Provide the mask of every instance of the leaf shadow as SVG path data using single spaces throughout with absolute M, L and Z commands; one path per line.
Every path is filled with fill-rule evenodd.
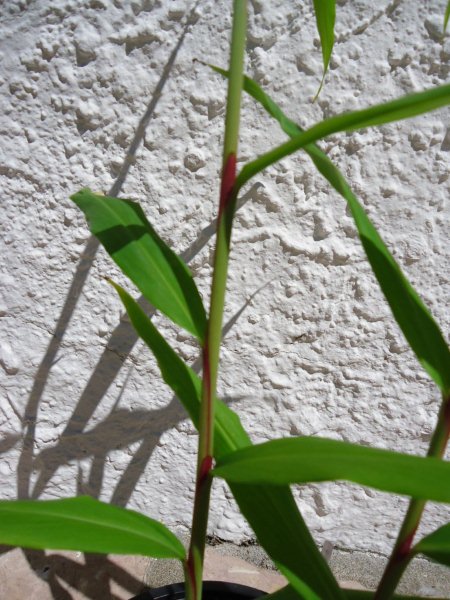
M 98 240 L 91 236 L 83 250 L 52 337 L 36 373 L 31 391 L 28 397 L 22 420 L 23 434 L 23 443 L 17 470 L 17 498 L 26 499 L 32 497 L 37 498 L 36 489 L 45 488 L 43 478 L 33 491 L 31 488 L 32 476 L 35 466 L 42 459 L 35 456 L 35 440 L 39 406 L 53 365 L 57 362 L 62 340 L 75 309 L 99 246 Z M 65 434 L 77 432 L 81 434 L 102 397 L 117 374 L 136 341 L 136 336 L 130 334 L 131 325 L 123 321 L 116 329 L 91 378 L 65 430 Z M 108 194 L 112 196 L 119 195 L 129 171 L 134 162 L 137 151 L 143 140 L 146 129 L 152 117 L 185 38 L 197 19 L 196 10 L 199 0 L 195 1 L 189 13 L 179 37 L 168 59 L 145 112 L 138 125 L 117 177 Z M 123 580 L 127 589 L 132 593 L 137 592 L 136 581 L 122 568 L 116 566 L 106 579 L 103 591 L 93 591 L 89 597 L 94 599 L 103 598 L 113 598 L 109 592 L 109 580 L 116 579 Z M 52 577 L 49 583 L 54 599 L 71 600 L 73 596 L 63 588 L 56 577 Z M 74 588 L 80 589 L 80 581 L 92 556 L 85 555 L 86 565 L 75 568 L 76 576 L 73 580 Z M 97 455 L 90 480 L 94 481 L 99 473 L 103 473 L 104 456 L 100 461 L 101 453 L 96 451 Z M 17 441 L 14 436 L 4 440 L 0 450 L 6 451 Z M 45 553 L 26 550 L 25 555 L 29 561 L 35 560 L 37 556 L 45 557 Z M 64 464 L 61 453 L 56 452 L 57 464 Z M 61 577 L 67 580 L 72 577 L 66 569 Z M 96 558 L 106 564 L 110 562 L 107 557 Z M 7 551 L 0 547 L 0 554 Z M 64 449 L 68 448 L 64 439 Z M 69 454 L 74 452 L 70 449 Z
M 39 406 L 53 365 L 58 361 L 61 343 L 73 314 L 99 245 L 95 238 L 90 238 L 82 254 L 78 264 L 52 338 L 37 371 L 22 419 L 24 432 L 22 449 L 18 464 L 17 477 L 17 498 L 41 498 L 52 477 L 60 467 L 71 461 L 80 461 L 91 455 L 92 461 L 87 478 L 80 467 L 76 484 L 78 493 L 99 497 L 102 488 L 105 464 L 108 453 L 118 447 L 125 447 L 140 441 L 140 445 L 122 474 L 111 496 L 111 502 L 123 506 L 127 504 L 144 470 L 161 435 L 188 415 L 174 396 L 168 405 L 161 409 L 146 411 L 131 411 L 117 407 L 117 402 L 107 417 L 87 432 L 86 429 L 94 413 L 125 362 L 137 340 L 137 336 L 129 322 L 124 318 L 114 330 L 105 349 L 99 359 L 56 446 L 35 454 L 35 443 Z M 145 114 L 139 124 L 117 179 L 108 194 L 112 196 L 118 196 L 153 113 L 181 45 L 191 25 L 190 19 L 194 14 L 198 1 L 192 10 L 181 35 L 168 61 Z M 183 261 L 188 262 L 205 247 L 216 232 L 216 219 L 200 232 L 197 238 L 182 254 Z M 49 584 L 55 598 L 71 600 L 71 596 L 54 576 Z M 256 182 L 238 202 L 237 209 L 254 197 L 261 184 Z M 45 553 L 27 550 L 24 555 L 30 560 L 39 556 L 46 557 Z M 150 316 L 154 314 L 154 309 L 142 298 L 138 301 Z M 249 300 L 231 320 L 228 330 L 248 304 Z M 73 587 L 77 588 L 84 569 L 82 565 Z M 126 578 L 127 572 L 116 568 L 116 577 Z M 102 592 L 94 594 L 92 598 L 111 597 Z M 56 575 L 64 580 L 68 578 L 63 569 L 61 576 L 55 571 Z M 33 477 L 37 472 L 37 479 L 32 486 Z M 90 555 L 85 555 L 87 565 Z M 103 557 L 104 562 L 108 563 L 107 557 Z

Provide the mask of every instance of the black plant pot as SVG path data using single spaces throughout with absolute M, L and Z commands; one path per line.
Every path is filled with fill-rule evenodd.
M 237 584 L 224 582 L 209 581 L 203 583 L 203 600 L 252 600 L 266 595 L 266 593 L 251 587 Z M 146 590 L 137 595 L 130 600 L 185 600 L 185 590 L 184 583 L 178 583 L 162 587 Z

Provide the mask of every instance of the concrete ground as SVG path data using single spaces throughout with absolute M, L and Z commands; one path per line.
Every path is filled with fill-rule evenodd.
M 154 588 L 183 580 L 183 575 L 178 561 L 146 559 L 142 557 L 86 555 L 74 552 L 41 552 L 0 547 L 0 600 L 113 600 L 127 600 L 141 590 L 144 584 Z M 270 560 L 258 545 L 237 546 L 227 543 L 216 542 L 208 547 L 205 565 L 205 580 L 233 581 L 270 592 L 284 585 L 284 579 L 274 570 Z M 338 580 L 346 587 L 356 589 L 373 589 L 381 574 L 386 558 L 373 554 L 333 550 L 329 559 L 330 565 Z M 429 597 L 450 599 L 450 569 L 417 558 L 411 565 L 403 579 L 399 591 Z

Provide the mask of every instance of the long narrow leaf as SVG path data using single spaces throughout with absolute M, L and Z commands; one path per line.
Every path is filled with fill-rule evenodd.
M 367 591 L 353 590 L 344 590 L 344 595 L 346 599 L 351 600 L 372 600 L 374 597 L 374 592 Z M 423 597 L 399 594 L 401 595 L 395 594 L 391 597 L 394 600 L 446 600 L 443 598 L 437 598 Z
M 231 490 L 243 514 L 248 520 L 260 542 L 275 562 L 280 565 L 285 565 L 295 576 L 303 581 L 323 600 L 338 600 L 344 598 L 328 566 L 316 546 L 288 487 L 258 486 L 231 484 Z M 138 304 L 118 284 L 113 284 L 117 291 L 137 332 L 155 355 L 165 381 L 176 393 L 195 425 L 198 423 L 201 383 L 196 373 L 185 364 L 167 343 Z M 221 401 L 217 401 L 214 439 L 216 459 L 240 448 L 249 446 L 251 442 L 241 424 L 238 416 Z M 278 534 L 274 535 L 274 523 Z
M 292 494 L 287 486 L 274 486 L 231 483 L 229 485 L 242 513 L 250 524 L 260 543 L 265 549 L 280 570 L 282 566 L 286 567 L 285 576 L 289 579 L 290 572 L 296 575 L 312 589 L 321 599 L 332 600 L 342 599 L 343 595 L 336 582 L 328 565 L 317 548 L 305 523 L 299 512 Z
M 450 16 L 450 0 L 449 0 L 447 4 L 444 19 L 444 23 L 443 30 L 444 34 L 445 34 Z
M 160 310 L 176 323 L 197 337 L 201 342 L 204 338 L 206 323 L 206 316 L 203 304 L 192 276 L 183 261 L 165 244 L 152 227 L 138 204 L 130 200 L 114 198 L 94 193 L 86 188 L 71 197 L 77 206 L 84 212 L 92 233 L 96 236 L 113 259 L 127 276 L 131 279 L 150 303 Z
M 298 600 L 299 596 L 298 592 L 290 585 L 284 587 L 264 597 L 264 600 Z M 374 592 L 370 591 L 343 589 L 344 598 L 348 600 L 372 600 L 374 596 Z M 425 598 L 416 596 L 406 595 L 400 595 L 394 594 L 393 600 L 425 600 Z M 433 598 L 433 600 L 445 600 L 442 598 Z
M 342 114 L 320 122 L 309 129 L 245 165 L 237 177 L 236 186 L 236 192 L 250 179 L 262 170 L 311 143 L 335 133 L 354 130 L 383 124 L 408 118 L 422 114 L 441 107 L 450 104 L 450 85 L 445 85 L 422 92 L 405 96 L 391 102 L 376 105 L 366 109 Z
M 158 363 L 163 379 L 175 393 L 190 415 L 196 428 L 198 424 L 198 410 L 201 394 L 201 381 L 198 375 L 188 366 L 184 362 L 166 341 L 136 301 L 120 286 L 114 282 L 110 282 L 116 290 L 136 331 L 153 353 Z M 251 443 L 237 415 L 220 400 L 216 400 L 216 410 L 217 416 L 215 428 L 216 450 L 218 456 L 230 451 L 230 447 L 243 447 Z
M 160 558 L 175 558 L 183 560 L 185 556 L 184 547 L 177 537 L 162 524 L 139 513 L 104 503 L 89 497 L 78 497 L 68 499 L 44 501 L 0 501 L 0 543 L 11 545 L 42 549 L 76 550 L 99 553 L 135 554 Z
M 281 572 L 288 580 L 293 590 L 297 593 L 297 597 L 303 600 L 321 600 L 321 598 L 314 593 L 309 586 L 308 586 L 293 573 L 283 565 L 278 565 Z
M 450 522 L 424 538 L 415 545 L 414 552 L 421 553 L 434 560 L 450 567 Z
M 410 496 L 421 499 L 450 503 L 450 463 L 433 457 L 419 457 L 322 438 L 309 437 L 279 439 L 239 450 L 219 460 L 213 474 L 232 482 L 281 485 L 338 480 L 345 480 L 371 487 L 384 491 Z
M 321 41 L 323 64 L 323 77 L 318 91 L 315 98 L 319 95 L 322 88 L 324 79 L 328 68 L 334 43 L 334 35 L 335 15 L 336 11 L 335 4 L 335 0 L 314 0 L 314 7 L 317 27 Z
M 298 600 L 299 596 L 298 592 L 294 589 L 292 585 L 289 584 L 265 596 L 264 600 Z
M 408 281 L 387 248 L 342 174 L 327 156 L 314 144 L 307 144 L 305 149 L 319 171 L 349 204 L 360 238 L 372 268 L 397 322 L 416 356 L 429 375 L 447 396 L 450 392 L 450 351 L 440 329 L 414 289 Z M 248 93 L 265 108 L 268 113 L 278 121 L 284 132 L 293 139 L 302 132 L 300 127 L 287 117 L 274 101 L 252 80 L 247 77 L 244 80 L 244 89 Z M 216 67 L 211 67 L 226 78 L 227 72 Z

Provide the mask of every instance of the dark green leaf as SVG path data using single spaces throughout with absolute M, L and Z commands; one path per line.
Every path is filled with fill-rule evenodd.
M 275 486 L 229 483 L 230 487 L 242 513 L 251 525 L 260 543 L 271 557 L 280 570 L 284 567 L 297 576 L 305 583 L 323 600 L 337 600 L 343 598 L 342 594 L 326 562 L 318 550 L 306 525 L 299 512 L 292 494 L 287 486 Z M 285 577 L 290 574 L 285 570 Z
M 328 67 L 334 43 L 335 7 L 335 0 L 314 0 L 314 7 L 316 18 L 317 27 L 321 42 L 323 62 L 323 76 L 316 98 L 320 93 Z
M 440 528 L 424 538 L 415 545 L 414 550 L 417 553 L 421 553 L 434 560 L 450 567 L 450 523 Z
M 282 574 L 287 578 L 292 589 L 294 591 L 297 593 L 297 597 L 303 600 L 321 600 L 321 598 L 314 593 L 308 585 L 307 585 L 293 573 L 283 565 L 277 565 Z
M 242 512 L 249 522 L 260 542 L 275 562 L 281 566 L 285 565 L 294 574 L 310 586 L 322 600 L 338 600 L 343 597 L 330 570 L 317 548 L 307 527 L 304 522 L 288 487 L 254 486 L 231 484 L 231 489 Z M 119 286 L 113 284 L 117 290 L 132 322 L 138 333 L 155 355 L 165 381 L 176 393 L 195 425 L 198 425 L 201 385 L 199 377 L 185 364 L 167 343 L 136 302 Z M 214 442 L 215 456 L 220 457 L 251 443 L 236 414 L 220 401 L 216 401 L 216 412 Z M 276 523 L 276 535 L 274 535 L 274 523 Z
M 422 365 L 446 396 L 450 393 L 450 351 L 440 330 L 429 312 L 402 272 L 380 237 L 345 179 L 329 158 L 314 144 L 309 144 L 304 147 L 318 170 L 341 195 L 347 200 L 356 224 L 361 241 L 382 290 L 404 335 Z M 244 77 L 244 89 L 266 109 L 268 113 L 278 121 L 284 132 L 292 138 L 302 133 L 301 128 L 286 116 L 276 103 L 251 79 Z M 216 67 L 211 68 L 226 77 L 228 72 Z
M 317 124 L 288 141 L 245 165 L 237 177 L 236 186 L 236 192 L 250 179 L 262 170 L 311 143 L 335 133 L 354 130 L 383 124 L 419 115 L 441 107 L 450 104 L 450 85 L 445 85 L 422 92 L 405 96 L 393 101 L 373 106 L 369 108 L 332 117 Z
M 279 439 L 239 450 L 219 460 L 213 474 L 224 478 L 228 481 L 242 483 L 284 485 L 290 484 L 338 480 L 345 480 L 393 493 L 406 495 L 421 499 L 450 503 L 450 463 L 433 457 L 419 457 L 332 440 L 313 437 Z
M 372 600 L 374 597 L 374 592 L 367 591 L 351 590 L 344 590 L 344 594 L 346 599 L 351 600 Z M 426 597 L 422 597 L 407 595 L 399 594 L 395 594 L 392 597 L 393 600 L 426 600 Z M 436 598 L 434 597 L 431 599 L 427 596 L 428 600 L 446 600 L 442 598 Z
M 198 426 L 198 411 L 201 395 L 201 378 L 189 367 L 184 362 L 165 340 L 139 305 L 125 290 L 115 283 L 111 282 L 118 293 L 132 323 L 137 332 L 153 353 L 158 363 L 163 379 L 175 393 L 189 413 L 196 427 Z M 219 455 L 229 452 L 234 443 L 239 443 L 239 448 L 250 444 L 249 438 L 242 426 L 238 416 L 221 401 L 216 399 L 215 409 L 217 416 L 215 426 L 215 451 Z
M 96 236 L 113 259 L 127 276 L 131 279 L 150 303 L 160 310 L 176 323 L 196 336 L 201 342 L 204 338 L 206 323 L 206 314 L 195 283 L 186 265 L 163 241 L 156 233 L 146 218 L 139 204 L 129 200 L 114 198 L 94 193 L 88 189 L 84 189 L 70 197 L 84 213 L 92 233 Z
M 372 268 L 397 322 L 421 364 L 445 395 L 450 394 L 450 351 L 438 326 L 418 295 L 412 287 L 389 252 L 358 201 L 353 195 L 347 193 L 346 196 L 364 248 Z M 335 180 L 332 184 L 337 188 L 345 188 L 347 182 Z
M 290 584 L 264 597 L 264 600 L 297 600 L 302 597 Z M 374 596 L 374 592 L 370 591 L 351 590 L 343 589 L 344 598 L 348 600 L 373 600 Z M 422 597 L 413 596 L 407 595 L 401 595 L 395 594 L 392 600 L 426 600 Z M 441 598 L 435 600 L 445 600 Z
M 295 589 L 289 584 L 284 587 L 272 592 L 264 597 L 264 600 L 299 600 L 299 595 Z
M 176 536 L 160 523 L 139 513 L 104 503 L 89 497 L 79 497 L 59 500 L 41 501 L 0 501 L 0 543 L 9 545 L 43 549 L 75 550 L 98 553 L 135 554 L 160 558 L 176 558 L 183 560 L 185 556 L 185 549 Z
M 444 19 L 444 24 L 443 28 L 444 34 L 445 34 L 450 16 L 450 0 L 449 0 L 447 4 Z

